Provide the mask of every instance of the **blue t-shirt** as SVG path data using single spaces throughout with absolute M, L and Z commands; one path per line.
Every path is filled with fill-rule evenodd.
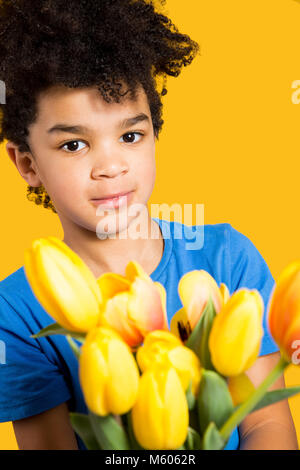
M 78 379 L 78 363 L 65 337 L 61 335 L 52 335 L 45 338 L 33 339 L 29 337 L 55 321 L 41 306 L 32 292 L 22 267 L 0 282 L 0 342 L 2 354 L 0 354 L 0 422 L 19 420 L 46 411 L 66 401 L 71 412 L 88 413 Z M 231 294 L 241 286 L 259 290 L 266 306 L 274 284 L 274 280 L 266 263 L 251 241 L 227 223 L 188 226 L 180 223 L 153 218 L 160 226 L 164 239 L 164 249 L 160 263 L 151 275 L 152 281 L 158 281 L 165 287 L 167 294 L 167 311 L 169 324 L 174 313 L 182 307 L 177 288 L 179 280 L 187 271 L 205 269 L 215 278 L 218 285 L 225 282 Z M 263 323 L 264 331 L 260 355 L 268 354 L 279 350 L 266 329 L 266 308 Z M 237 449 L 239 445 L 238 429 L 235 429 L 225 449 Z M 76 433 L 79 449 L 86 449 L 83 443 Z

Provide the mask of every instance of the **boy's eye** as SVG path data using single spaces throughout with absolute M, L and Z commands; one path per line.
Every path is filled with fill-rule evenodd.
M 127 141 L 124 142 L 127 143 L 136 143 L 140 141 L 141 139 L 141 138 L 136 142 L 137 141 L 133 141 L 134 137 L 134 135 L 138 135 L 142 137 L 145 134 L 143 134 L 139 132 L 132 132 L 124 134 L 121 138 L 126 137 Z
M 79 151 L 83 149 L 86 145 L 83 141 L 78 140 L 74 140 L 66 143 L 59 148 L 65 150 L 70 153 L 74 153 Z M 141 139 L 141 137 L 138 141 L 134 141 L 136 135 L 142 136 L 145 135 L 139 132 L 131 132 L 123 135 L 121 138 L 125 137 L 125 143 L 135 143 L 139 142 Z M 82 145 L 84 146 L 80 146 L 80 144 Z
M 86 145 L 84 142 L 76 140 L 65 143 L 63 146 L 59 147 L 65 150 L 70 153 L 72 153 L 76 152 L 80 150 L 85 147 L 80 147 L 80 144 Z M 67 146 L 68 148 L 68 149 L 66 148 Z

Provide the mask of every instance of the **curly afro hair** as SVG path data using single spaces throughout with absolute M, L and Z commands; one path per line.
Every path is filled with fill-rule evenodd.
M 38 94 L 52 85 L 62 84 L 68 87 L 84 87 L 97 86 L 106 102 L 119 102 L 122 96 L 120 81 L 126 84 L 130 93 L 134 98 L 137 86 L 142 85 L 147 96 L 152 117 L 154 131 L 157 138 L 163 124 L 161 98 L 166 92 L 166 75 L 177 77 L 183 67 L 191 63 L 200 47 L 187 35 L 181 34 L 171 20 L 155 9 L 155 4 L 164 6 L 165 0 L 69 0 L 2 0 L 0 4 L 0 78 L 6 85 L 6 104 L 0 105 L 0 142 L 6 139 L 15 143 L 21 152 L 29 150 L 26 138 L 28 134 L 28 126 L 35 121 L 37 111 L 36 107 Z M 159 93 L 155 77 L 163 77 L 163 89 Z
M 58 84 L 74 88 L 96 86 L 106 102 L 119 102 L 124 95 L 129 92 L 131 99 L 135 99 L 137 89 L 141 84 L 147 96 L 152 118 L 154 133 L 157 138 L 164 122 L 162 118 L 162 104 L 161 97 L 167 93 L 166 84 L 167 75 L 176 77 L 180 74 L 182 67 L 190 64 L 199 50 L 199 45 L 187 35 L 181 34 L 169 18 L 155 8 L 165 5 L 165 0 L 0 0 L 0 80 L 5 83 L 6 93 L 5 104 L 0 104 L 0 143 L 6 139 L 15 143 L 21 153 L 30 151 L 27 139 L 29 134 L 28 127 L 37 119 L 37 103 L 38 95 L 50 87 Z M 162 89 L 158 91 L 158 80 L 162 78 Z M 122 93 L 124 83 L 128 91 Z M 29 187 L 29 193 L 37 190 Z M 40 194 L 37 203 L 42 203 Z

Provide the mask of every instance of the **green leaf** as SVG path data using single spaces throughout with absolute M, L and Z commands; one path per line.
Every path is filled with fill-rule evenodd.
M 88 415 L 77 413 L 69 413 L 71 424 L 74 430 L 80 437 L 88 450 L 102 450 L 98 443 L 95 437 Z
M 233 412 L 234 408 L 231 396 L 226 381 L 216 372 L 203 369 L 199 389 L 197 400 L 198 415 L 200 430 L 203 435 L 209 423 L 213 421 L 219 430 Z
M 290 387 L 267 392 L 261 400 L 255 407 L 251 412 L 272 404 L 277 402 L 288 398 L 296 394 L 300 393 L 300 388 L 299 386 L 297 387 Z
M 202 447 L 201 438 L 199 434 L 196 430 L 191 427 L 188 427 L 188 433 L 187 438 L 184 444 L 184 448 L 187 450 L 201 450 Z
M 54 323 L 44 328 L 34 335 L 31 335 L 32 338 L 37 338 L 46 337 L 50 335 L 58 334 L 63 335 L 68 335 L 68 334 L 72 337 L 79 340 L 79 341 L 84 342 L 86 334 L 84 333 L 80 333 L 72 331 L 67 330 L 62 327 L 57 323 Z
M 225 443 L 222 438 L 214 422 L 211 422 L 208 426 L 204 434 L 202 446 L 203 451 L 204 450 L 220 450 L 224 448 Z
M 198 415 L 198 411 L 196 406 L 191 410 L 189 410 L 189 426 L 196 430 L 199 434 L 200 431 Z
M 67 335 L 66 338 L 73 352 L 77 359 L 79 359 L 80 355 L 80 349 L 77 345 L 73 340 L 70 335 Z
M 189 386 L 186 392 L 186 397 L 188 405 L 188 409 L 190 410 L 194 409 L 196 401 L 196 399 L 193 393 L 192 392 L 192 381 L 190 381 Z
M 193 330 L 185 345 L 191 349 L 196 353 L 200 360 L 201 366 L 208 370 L 215 370 L 211 360 L 211 357 L 208 345 L 209 336 L 216 313 L 212 299 L 210 297 L 202 314 L 199 320 Z
M 122 426 L 117 422 L 114 416 L 110 414 L 110 415 L 103 417 L 96 415 L 89 411 L 89 416 L 92 427 L 97 440 L 99 444 L 103 450 L 130 450 L 130 445 L 128 437 Z

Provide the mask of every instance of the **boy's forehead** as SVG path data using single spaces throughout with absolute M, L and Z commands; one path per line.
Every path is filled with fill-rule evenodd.
M 102 117 L 106 119 L 120 119 L 120 115 L 124 115 L 124 117 L 142 112 L 150 114 L 149 104 L 144 89 L 140 86 L 137 90 L 135 101 L 128 94 L 118 103 L 115 102 L 107 103 L 102 96 L 100 92 L 96 87 L 82 88 L 69 88 L 59 85 L 50 88 L 40 94 L 37 99 L 37 118 L 35 123 L 47 126 L 54 124 L 59 121 L 63 121 L 68 122 L 76 120 L 82 120 L 83 116 L 98 119 Z

